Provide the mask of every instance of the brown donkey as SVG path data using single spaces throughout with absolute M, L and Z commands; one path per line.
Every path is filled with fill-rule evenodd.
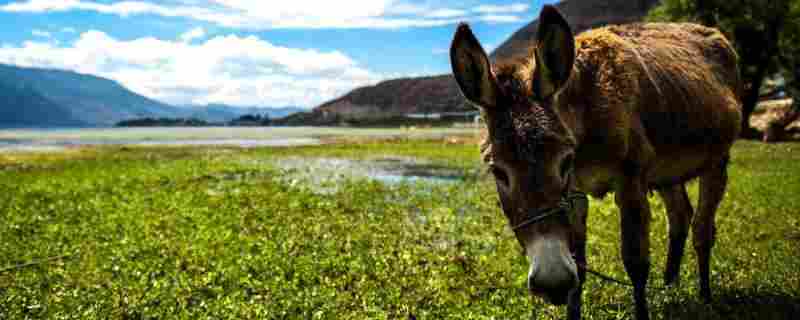
M 740 89 L 736 55 L 727 39 L 716 30 L 693 24 L 639 24 L 609 27 L 588 31 L 574 37 L 566 21 L 553 6 L 545 6 L 541 12 L 536 45 L 525 59 L 493 69 L 482 47 L 466 24 L 459 25 L 451 49 L 451 61 L 455 77 L 465 97 L 481 109 L 489 131 L 481 148 L 483 158 L 493 172 L 502 208 L 530 261 L 528 284 L 530 291 L 556 304 L 568 303 L 569 319 L 580 319 L 581 288 L 584 280 L 587 202 L 584 192 L 599 198 L 612 191 L 621 213 L 621 250 L 625 268 L 634 285 L 635 310 L 638 319 L 649 319 L 645 292 L 649 270 L 649 233 L 650 209 L 647 196 L 649 190 L 656 190 L 665 203 L 669 218 L 669 253 L 664 277 L 668 284 L 676 282 L 693 211 L 683 184 L 693 178 L 700 177 L 700 196 L 697 214 L 692 225 L 693 241 L 698 263 L 700 294 L 707 303 L 710 299 L 709 263 L 715 230 L 715 212 L 725 192 L 727 163 L 730 149 L 738 135 L 741 115 L 738 98 Z

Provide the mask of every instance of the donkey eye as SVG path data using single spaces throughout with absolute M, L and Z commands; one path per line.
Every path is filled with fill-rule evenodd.
M 508 176 L 503 170 L 493 166 L 490 169 L 496 180 L 506 186 L 509 184 L 509 180 Z
M 570 154 L 565 157 L 561 164 L 560 172 L 562 178 L 566 178 L 570 171 L 573 169 L 574 165 L 574 155 Z

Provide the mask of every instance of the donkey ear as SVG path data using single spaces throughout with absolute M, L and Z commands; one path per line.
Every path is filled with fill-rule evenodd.
M 533 78 L 533 91 L 535 97 L 539 99 L 545 99 L 556 93 L 569 79 L 575 59 L 575 50 L 574 37 L 568 23 L 553 5 L 545 5 L 540 14 L 537 35 L 538 46 L 535 51 L 536 69 Z
M 450 48 L 450 55 L 452 70 L 455 78 L 462 92 L 467 99 L 480 106 L 486 108 L 495 108 L 497 104 L 498 87 L 496 79 L 491 69 L 491 65 L 485 52 L 467 24 L 463 23 L 459 25 Z

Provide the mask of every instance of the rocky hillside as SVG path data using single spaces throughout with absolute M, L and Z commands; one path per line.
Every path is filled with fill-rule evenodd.
M 425 113 L 446 110 L 456 111 L 470 108 L 464 104 L 459 92 L 459 88 L 451 76 L 442 76 L 388 80 L 374 86 L 358 88 L 343 97 L 326 103 L 320 106 L 314 110 L 326 114 L 337 114 L 344 117 L 380 117 L 401 115 L 407 113 Z M 420 99 L 421 95 L 425 99 Z
M 565 0 L 556 5 L 561 12 L 565 15 L 574 32 L 580 32 L 592 28 L 613 24 L 622 24 L 641 21 L 650 9 L 660 2 L 660 0 Z M 513 58 L 517 55 L 525 52 L 530 43 L 535 37 L 539 22 L 535 20 L 530 23 L 515 33 L 492 53 L 492 58 L 496 61 L 502 61 Z
M 471 108 L 466 105 L 452 76 L 448 75 L 429 77 L 388 80 L 374 86 L 358 88 L 341 97 L 317 107 L 310 113 L 300 115 L 296 117 L 298 123 L 311 124 L 335 124 L 343 119 L 353 119 L 383 117 L 391 117 L 407 113 L 444 112 L 459 111 Z M 659 0 L 565 0 L 557 5 L 573 27 L 575 32 L 609 24 L 620 24 L 640 21 Z M 528 45 L 535 37 L 538 24 L 535 20 L 513 34 L 491 54 L 494 61 L 503 61 L 525 52 Z

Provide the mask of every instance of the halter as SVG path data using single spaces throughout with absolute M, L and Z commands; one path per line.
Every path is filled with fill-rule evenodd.
M 548 218 L 563 214 L 569 213 L 575 206 L 575 201 L 582 200 L 588 200 L 586 193 L 575 191 L 571 191 L 563 195 L 556 207 L 547 208 L 539 210 L 532 211 L 529 213 L 527 218 L 520 223 L 512 227 L 512 230 L 515 231 L 524 227 L 538 223 Z

